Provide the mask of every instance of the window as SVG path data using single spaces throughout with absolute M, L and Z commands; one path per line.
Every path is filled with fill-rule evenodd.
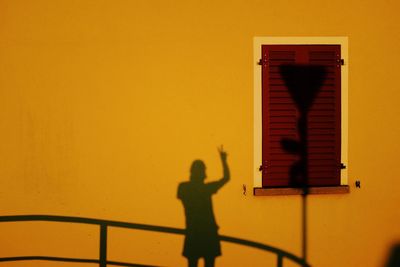
M 255 163 L 258 172 L 255 176 L 255 186 L 268 187 L 339 186 L 347 183 L 347 172 L 345 168 L 347 161 L 347 66 L 342 64 L 347 63 L 347 38 L 341 38 L 335 41 L 334 37 L 321 40 L 314 38 L 298 38 L 291 44 L 291 38 L 269 38 L 263 42 L 262 38 L 256 38 L 255 43 L 259 63 L 255 85 Z

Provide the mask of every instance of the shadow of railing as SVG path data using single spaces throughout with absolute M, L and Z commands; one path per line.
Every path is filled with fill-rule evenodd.
M 113 227 L 124 228 L 147 231 L 167 233 L 172 234 L 185 235 L 185 230 L 177 228 L 142 224 L 97 219 L 78 217 L 73 217 L 49 215 L 19 215 L 15 216 L 0 216 L 0 222 L 40 221 L 57 222 L 64 222 L 97 225 L 99 228 L 100 241 L 99 248 L 99 259 L 66 258 L 62 257 L 38 256 L 0 257 L 0 262 L 22 261 L 31 260 L 59 261 L 64 262 L 91 263 L 99 264 L 99 267 L 105 267 L 108 265 L 132 267 L 157 267 L 154 265 L 147 265 L 112 261 L 107 259 L 107 237 L 108 227 Z M 277 258 L 277 267 L 283 267 L 283 260 L 287 259 L 298 264 L 303 267 L 308 267 L 310 266 L 301 258 L 293 254 L 272 246 L 248 240 L 228 236 L 220 235 L 219 237 L 221 241 L 232 243 L 258 249 L 276 254 Z

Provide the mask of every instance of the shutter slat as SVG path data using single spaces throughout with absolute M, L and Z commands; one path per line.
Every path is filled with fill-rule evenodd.
M 296 128 L 293 124 L 292 122 L 287 122 L 285 123 L 271 123 L 270 125 L 271 129 L 291 129 L 296 130 Z
M 288 154 L 284 153 L 269 153 L 269 155 L 274 157 L 274 159 L 279 160 L 286 161 L 290 161 L 292 162 L 298 158 L 298 157 Z
M 280 136 L 291 135 L 295 136 L 297 133 L 297 131 L 295 127 L 291 128 L 293 129 L 271 129 L 269 130 L 269 134 L 272 136 Z
M 331 153 L 309 153 L 309 160 L 320 159 L 335 159 L 335 155 Z
M 309 124 L 321 122 L 335 122 L 335 120 L 334 116 L 318 116 L 312 115 L 314 116 L 309 116 L 308 119 Z
M 334 137 L 334 128 L 327 129 L 317 128 L 309 128 L 308 133 L 310 136 L 321 135 L 327 135 L 332 136 L 333 139 Z
M 271 115 L 270 120 L 270 122 L 273 123 L 279 123 L 288 122 L 294 124 L 292 123 L 296 123 L 297 120 L 295 116 L 284 116 L 272 117 Z
M 289 103 L 292 106 L 294 104 L 292 99 L 288 97 L 270 97 L 271 101 L 278 104 L 285 104 Z
M 332 147 L 330 146 L 334 147 L 335 146 L 335 142 L 332 140 L 327 140 L 323 141 L 319 140 L 309 140 L 308 142 L 308 146 L 311 147 Z
M 328 147 L 329 146 L 325 147 L 309 147 L 308 151 L 310 154 L 327 153 L 331 154 L 335 152 L 335 148 L 334 146 Z
M 321 122 L 309 122 L 308 125 L 309 125 L 309 129 L 334 129 L 335 127 L 335 122 L 333 121 L 323 121 Z
M 329 159 L 314 159 L 309 162 L 309 166 L 310 168 L 314 166 L 337 166 L 334 164 L 336 164 L 335 160 Z
M 269 107 L 270 110 L 278 111 L 279 110 L 287 111 L 291 111 L 295 112 L 296 110 L 293 104 L 285 104 L 275 103 L 271 103 Z M 322 107 L 319 108 L 322 109 Z M 325 109 L 327 109 L 326 107 Z
M 292 164 L 285 164 L 287 165 L 273 166 L 267 168 L 267 172 L 270 174 L 280 173 L 284 174 L 288 174 L 289 166 L 290 168 Z M 321 166 L 308 167 L 310 168 L 312 172 L 321 173 L 331 173 L 336 171 L 336 168 L 332 165 L 319 165 Z

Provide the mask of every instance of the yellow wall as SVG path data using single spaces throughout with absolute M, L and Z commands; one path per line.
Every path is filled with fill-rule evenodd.
M 0 199 L 2 215 L 45 214 L 91 217 L 184 228 L 183 207 L 176 197 L 177 184 L 188 179 L 190 163 L 199 157 L 206 162 L 209 180 L 220 178 L 221 170 L 216 147 L 222 143 L 229 153 L 232 181 L 214 197 L 214 208 L 221 233 L 265 243 L 301 255 L 300 196 L 254 197 L 251 193 L 253 181 L 253 36 L 349 36 L 349 181 L 352 193 L 344 195 L 309 196 L 309 261 L 313 266 L 322 267 L 382 266 L 390 245 L 400 239 L 400 193 L 400 172 L 398 161 L 400 126 L 398 100 L 400 96 L 398 76 L 400 57 L 399 2 L 394 0 L 278 1 L 124 1 L 76 0 L 72 1 L 36 0 L 0 0 Z M 78 257 L 95 257 L 97 253 L 97 228 L 37 222 L 24 225 L 0 224 L 0 257 L 36 254 Z M 183 239 L 179 236 L 110 229 L 109 257 L 117 260 L 171 266 L 185 266 L 185 259 L 180 255 Z M 217 260 L 217 266 L 262 266 L 275 260 L 263 252 L 223 243 L 223 256 Z M 55 266 L 50 263 L 33 262 L 28 266 Z M 0 266 L 23 266 L 23 263 L 2 263 Z M 361 180 L 361 189 L 354 189 L 355 179 Z M 242 192 L 243 183 L 249 190 L 246 196 Z M 61 264 L 56 266 L 81 266 Z

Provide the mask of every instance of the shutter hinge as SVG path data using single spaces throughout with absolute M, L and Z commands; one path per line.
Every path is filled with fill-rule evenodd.
M 258 170 L 261 172 L 262 170 L 263 172 L 263 165 L 260 165 Z
M 257 62 L 258 65 L 263 66 L 265 64 L 267 64 L 267 59 L 266 58 L 262 58 L 258 60 L 260 61 Z
M 346 169 L 346 165 L 344 163 L 340 163 L 340 169 Z
M 344 59 L 338 59 L 339 60 L 337 60 L 339 64 L 340 62 L 340 65 L 344 65 L 345 63 L 344 64 Z

